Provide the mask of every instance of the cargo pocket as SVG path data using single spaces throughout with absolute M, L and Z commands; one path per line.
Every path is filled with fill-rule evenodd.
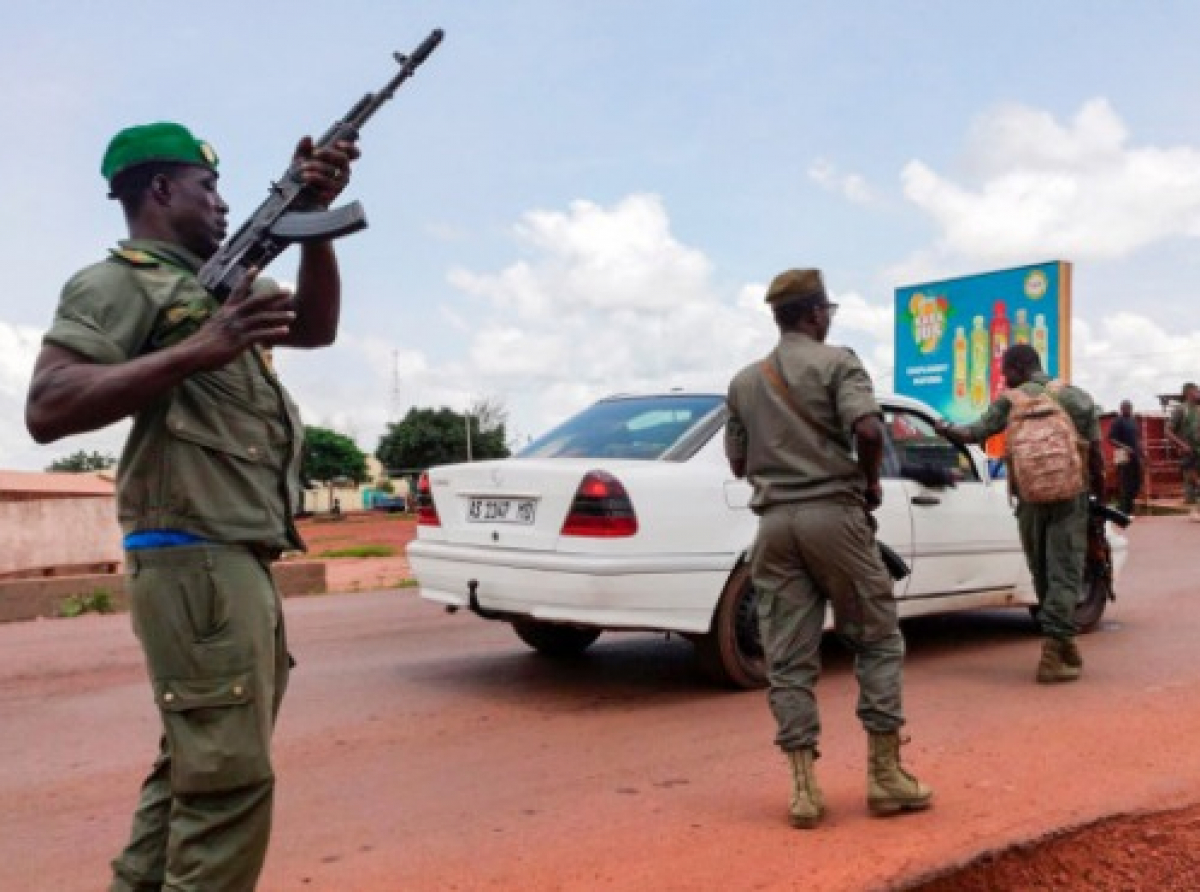
M 156 700 L 162 713 L 171 761 L 171 787 L 175 793 L 207 793 L 239 789 L 272 778 L 269 750 L 269 722 L 262 721 L 252 691 L 249 673 L 219 678 L 175 680 L 164 680 L 155 683 Z
M 861 581 L 855 583 L 855 591 L 859 609 L 860 628 L 858 638 L 866 644 L 882 640 L 895 633 L 898 628 L 898 617 L 897 606 L 890 579 L 885 588 L 876 581 Z

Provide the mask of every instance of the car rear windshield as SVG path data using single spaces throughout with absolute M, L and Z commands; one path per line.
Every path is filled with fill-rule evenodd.
M 518 453 L 523 458 L 566 457 L 636 459 L 656 460 L 662 457 L 698 424 L 723 406 L 723 398 L 715 395 L 673 395 L 649 397 L 614 398 L 600 401 L 532 442 Z

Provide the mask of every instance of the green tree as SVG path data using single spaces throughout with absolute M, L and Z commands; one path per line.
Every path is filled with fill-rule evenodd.
M 332 486 L 335 481 L 350 480 L 357 484 L 366 481 L 368 474 L 365 455 L 350 437 L 324 428 L 305 425 L 305 436 L 301 467 L 301 478 L 305 483 L 318 482 Z
M 109 454 L 104 454 L 95 451 L 89 454 L 82 450 L 80 450 L 71 455 L 54 461 L 46 470 L 53 472 L 90 472 L 109 469 L 116 465 L 116 458 Z
M 511 455 L 506 445 L 505 422 L 506 413 L 496 400 L 488 400 L 476 404 L 469 413 L 461 413 L 448 409 L 412 408 L 401 422 L 389 424 L 387 431 L 381 438 L 376 455 L 386 468 L 397 470 L 423 469 L 435 465 L 466 461 L 468 457 L 468 427 L 470 431 L 470 459 L 475 460 L 505 458 Z

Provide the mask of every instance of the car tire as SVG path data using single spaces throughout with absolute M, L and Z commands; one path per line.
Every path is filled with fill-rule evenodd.
M 763 688 L 767 683 L 765 662 L 758 623 L 757 610 L 758 597 L 751 580 L 748 565 L 743 563 L 736 568 L 729 578 L 719 600 L 710 632 L 693 640 L 700 667 L 714 681 L 723 686 L 742 689 Z
M 601 636 L 601 630 L 592 628 L 528 620 L 511 623 L 517 636 L 527 645 L 541 655 L 559 659 L 575 657 L 581 654 Z

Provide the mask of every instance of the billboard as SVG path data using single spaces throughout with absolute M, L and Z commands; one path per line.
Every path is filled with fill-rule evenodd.
M 956 423 L 974 421 L 1005 388 L 999 359 L 1011 344 L 1029 343 L 1039 352 L 1044 370 L 1052 378 L 1070 379 L 1071 264 L 1055 261 L 898 288 L 895 293 L 895 392 L 922 400 Z

